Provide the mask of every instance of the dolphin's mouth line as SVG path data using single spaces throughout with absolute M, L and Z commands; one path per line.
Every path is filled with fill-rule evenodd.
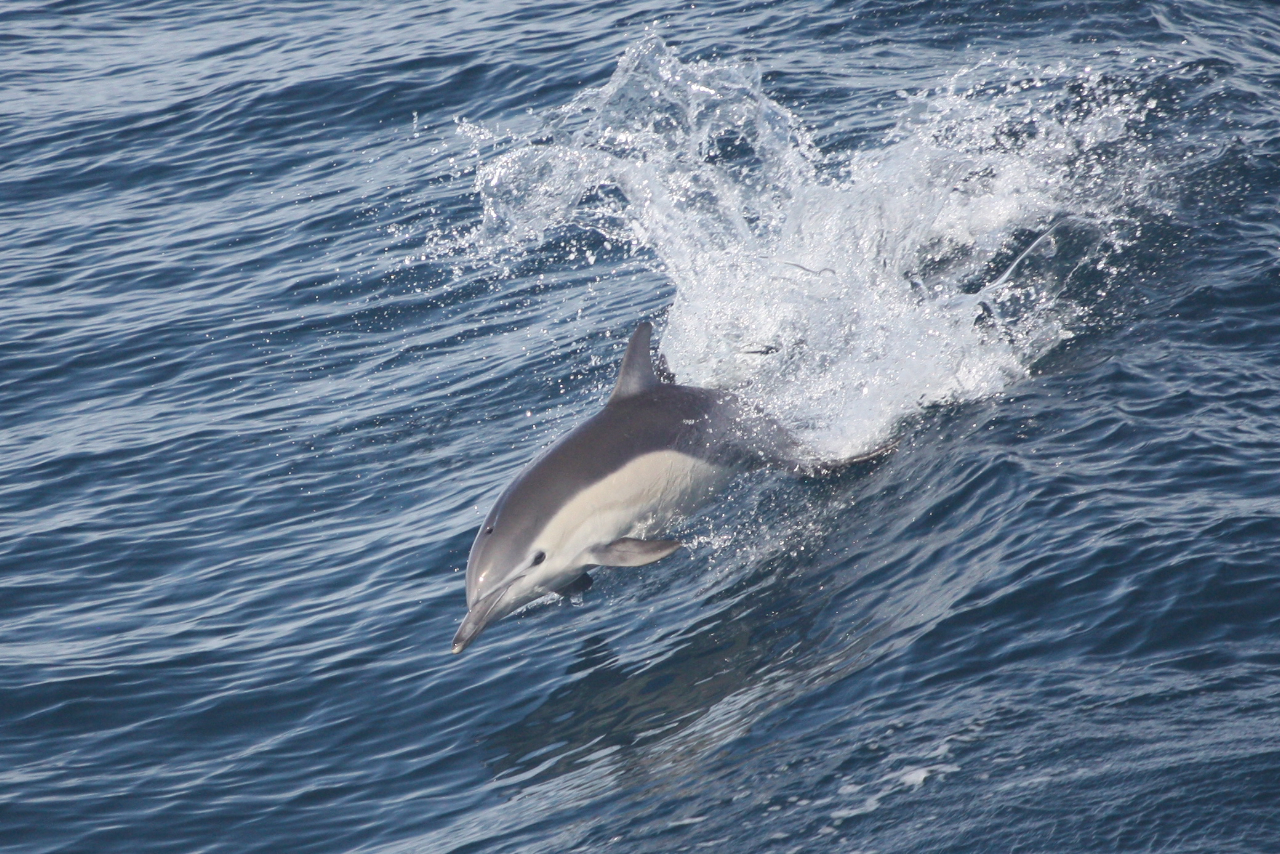
M 477 601 L 474 607 L 469 610 L 454 637 L 451 649 L 454 654 L 462 652 L 488 625 L 506 614 L 495 614 L 502 599 L 515 583 L 524 577 L 526 573 L 521 573 L 503 582 L 501 586 Z

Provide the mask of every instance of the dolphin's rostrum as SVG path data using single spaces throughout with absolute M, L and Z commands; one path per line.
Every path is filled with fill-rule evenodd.
M 554 443 L 515 478 L 499 497 L 480 528 L 469 555 L 466 576 L 467 613 L 452 642 L 453 653 L 461 652 L 489 625 L 527 603 L 554 591 L 567 595 L 589 586 L 589 566 L 641 566 L 661 559 L 681 547 L 678 541 L 634 538 L 637 530 L 659 528 L 674 516 L 693 510 L 737 470 L 795 459 L 796 443 L 780 425 L 726 392 L 659 382 L 650 357 L 651 324 L 641 322 L 630 340 L 614 390 L 603 409 Z

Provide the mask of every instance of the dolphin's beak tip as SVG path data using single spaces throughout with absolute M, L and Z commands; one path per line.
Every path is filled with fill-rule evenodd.
M 456 655 L 464 651 L 474 639 L 477 632 L 469 628 L 465 619 L 464 622 L 455 635 L 451 644 L 451 652 Z

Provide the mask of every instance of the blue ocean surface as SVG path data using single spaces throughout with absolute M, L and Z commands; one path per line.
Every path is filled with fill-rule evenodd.
M 1280 851 L 1280 7 L 1255 0 L 711 2 L 211 3 L 7 0 L 0 10 L 0 805 L 0 852 L 114 852 L 1273 852 Z M 585 595 L 534 602 L 455 657 L 449 643 L 465 611 L 463 568 L 480 519 L 506 483 L 542 449 L 603 404 L 630 332 L 645 319 L 679 382 L 731 390 L 782 421 L 815 456 L 834 459 L 896 443 L 888 457 L 824 476 L 752 471 L 670 533 L 687 547 L 650 567 L 601 569 Z

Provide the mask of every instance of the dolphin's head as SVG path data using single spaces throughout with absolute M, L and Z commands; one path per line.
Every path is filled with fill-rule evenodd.
M 582 565 L 577 552 L 571 555 L 549 540 L 535 513 L 522 505 L 530 501 L 537 502 L 537 496 L 523 496 L 517 484 L 513 484 L 492 509 L 479 530 L 469 555 L 466 574 L 467 614 L 453 639 L 452 651 L 457 654 L 467 647 L 484 628 L 526 604 L 556 589 L 557 583 L 572 579 Z

